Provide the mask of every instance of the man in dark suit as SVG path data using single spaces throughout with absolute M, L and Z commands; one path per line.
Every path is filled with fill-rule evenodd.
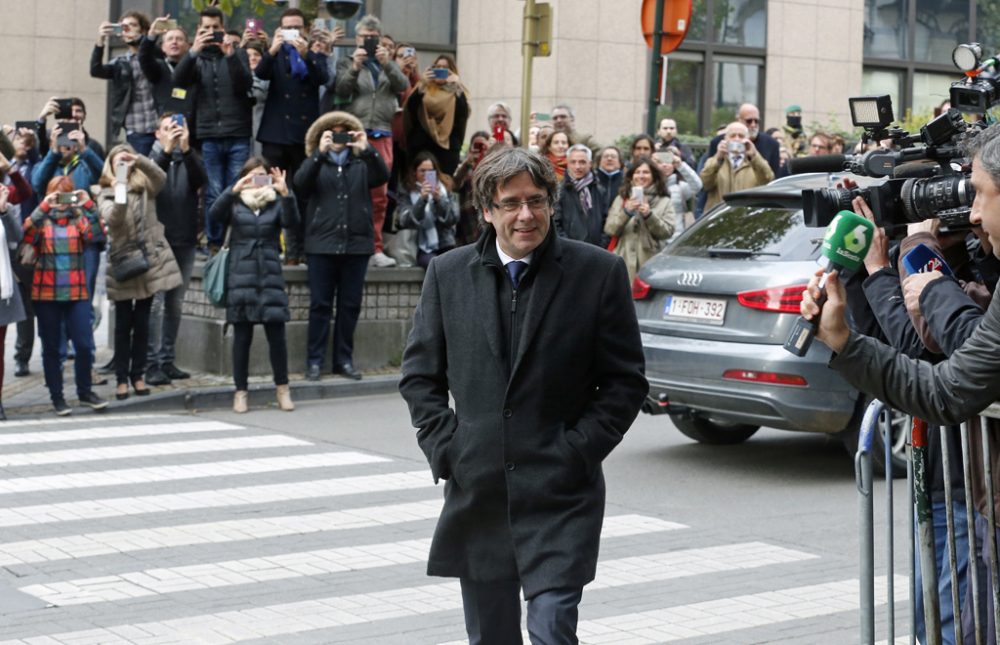
M 445 500 L 429 555 L 428 575 L 460 577 L 468 633 L 471 644 L 521 644 L 519 588 L 528 602 L 527 626 L 533 643 L 576 643 L 577 608 L 584 587 L 595 575 L 606 492 L 601 464 L 631 425 L 647 393 L 643 354 L 626 271 L 621 259 L 595 246 L 559 237 L 550 223 L 558 185 L 547 161 L 521 148 L 503 148 L 487 156 L 476 169 L 474 203 L 489 225 L 477 244 L 439 255 L 429 266 L 403 360 L 400 391 L 408 403 L 419 444 L 427 457 L 435 480 L 446 479 Z

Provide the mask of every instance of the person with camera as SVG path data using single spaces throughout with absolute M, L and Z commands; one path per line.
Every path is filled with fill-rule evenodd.
M 678 137 L 678 129 L 676 121 L 671 118 L 662 118 L 657 131 L 656 144 L 656 151 L 665 151 L 671 148 L 675 148 L 679 150 L 682 161 L 692 168 L 696 165 L 696 161 L 689 146 L 681 141 Z
M 291 8 L 281 12 L 279 28 L 275 30 L 269 49 L 265 50 L 254 72 L 256 78 L 269 83 L 265 104 L 256 138 L 261 144 L 261 153 L 270 165 L 283 168 L 290 177 L 294 176 L 305 157 L 304 144 L 306 130 L 319 117 L 319 88 L 326 84 L 329 77 L 326 55 L 309 50 L 304 15 L 300 9 Z M 302 230 L 286 230 L 285 235 L 285 250 L 286 262 L 300 260 L 303 253 Z
M 4 353 L 6 333 L 8 325 L 22 321 L 26 316 L 25 308 L 14 272 L 11 258 L 12 252 L 23 237 L 23 231 L 19 209 L 9 202 L 10 190 L 8 186 L 0 184 L 0 237 L 0 394 L 2 390 L 4 374 Z M 5 421 L 7 417 L 0 397 L 0 421 Z
M 849 383 L 890 406 L 935 424 L 956 425 L 976 416 L 1000 396 L 1000 299 L 993 299 L 977 324 L 943 323 L 929 306 L 938 289 L 952 288 L 952 279 L 933 272 L 911 277 L 903 284 L 904 300 L 908 291 L 919 291 L 920 296 L 910 297 L 911 305 L 917 303 L 946 359 L 935 364 L 907 357 L 899 351 L 851 329 L 845 317 L 847 302 L 844 286 L 835 272 L 826 283 L 827 300 L 821 308 L 818 304 L 820 272 L 811 280 L 802 301 L 801 312 L 805 318 L 818 320 L 817 338 L 834 351 L 830 367 L 841 373 Z M 982 226 L 993 254 L 1000 259 L 1000 126 L 993 125 L 979 133 L 970 143 L 968 153 L 972 158 L 971 183 L 976 192 L 970 218 L 972 224 Z M 997 499 L 988 499 L 984 496 L 982 453 L 976 454 L 980 431 L 974 426 L 972 436 L 973 494 L 980 517 L 975 521 L 978 543 L 983 544 L 990 528 L 985 516 L 991 504 L 1000 513 Z M 995 492 L 1000 490 L 1000 444 L 995 420 L 989 419 L 985 429 L 992 439 L 990 459 Z M 985 633 L 993 643 L 993 610 L 991 606 L 981 614 L 989 619 Z M 989 572 L 988 549 L 978 553 Z M 919 289 L 907 289 L 909 280 L 924 282 Z M 991 586 L 988 573 L 982 589 L 988 590 Z M 963 620 L 971 620 L 971 612 L 963 612 Z M 993 604 L 987 591 L 987 602 Z
M 371 190 L 388 182 L 389 171 L 378 150 L 370 143 L 360 120 L 347 112 L 331 112 L 319 118 L 306 133 L 306 158 L 294 179 L 294 186 L 307 204 L 304 225 L 310 299 L 306 380 L 319 381 L 327 350 L 333 303 L 336 296 L 336 316 L 333 333 L 333 372 L 354 380 L 363 377 L 353 364 L 353 336 L 360 314 L 367 268 L 375 247 L 375 233 L 379 228 L 373 223 Z
M 698 174 L 684 159 L 680 150 L 672 146 L 653 154 L 653 159 L 658 165 L 665 178 L 667 190 L 670 196 L 675 218 L 675 226 L 674 231 L 669 241 L 674 239 L 694 222 L 694 215 L 687 206 L 702 188 L 702 181 Z
M 573 239 L 607 248 L 610 239 L 604 232 L 604 228 L 608 207 L 608 199 L 593 174 L 592 151 L 584 144 L 574 144 L 567 153 L 567 171 L 553 209 L 553 221 L 558 234 L 564 238 Z
M 208 181 L 205 193 L 205 213 L 209 212 L 216 199 L 226 186 L 232 185 L 250 154 L 250 141 L 252 130 L 252 108 L 250 96 L 253 80 L 245 50 L 225 42 L 224 15 L 218 8 L 209 6 L 200 12 L 198 31 L 189 52 L 181 58 L 174 71 L 174 84 L 189 91 L 195 90 L 195 134 L 200 143 Z M 215 251 L 222 245 L 224 230 L 214 221 L 206 216 L 205 228 L 210 250 Z
M 186 32 L 167 16 L 155 18 L 148 31 L 139 44 L 138 57 L 141 70 L 153 88 L 153 96 L 158 115 L 168 112 L 184 115 L 190 130 L 195 132 L 194 119 L 194 91 L 176 85 L 172 76 L 177 65 L 190 49 L 190 43 Z
M 36 122 L 39 151 L 43 157 L 49 153 L 51 138 L 47 129 L 47 120 L 50 115 L 60 123 L 74 123 L 83 133 L 84 144 L 95 153 L 102 163 L 106 155 L 103 147 L 97 140 L 90 137 L 84 126 L 87 114 L 85 104 L 81 99 L 76 97 L 65 99 L 51 97 L 43 107 Z M 65 126 L 64 131 L 68 132 L 69 128 Z
M 159 292 L 154 296 L 150 313 L 149 338 L 146 376 L 145 380 L 147 385 L 166 385 L 172 381 L 190 378 L 189 374 L 176 366 L 176 343 L 181 319 L 184 296 L 192 274 L 196 254 L 198 191 L 207 181 L 204 166 L 196 150 L 191 146 L 189 129 L 182 115 L 166 113 L 161 115 L 151 159 L 166 175 L 165 186 L 156 196 L 156 214 L 164 229 L 164 236 L 180 272 L 181 282 L 177 287 Z
M 43 372 L 55 413 L 60 416 L 70 415 L 72 410 L 64 398 L 61 348 L 64 328 L 77 350 L 74 366 L 76 388 L 80 404 L 96 409 L 104 409 L 109 404 L 92 390 L 92 368 L 94 342 L 91 321 L 90 291 L 84 261 L 84 247 L 90 241 L 92 229 L 99 226 L 100 217 L 95 204 L 86 190 L 76 188 L 71 177 L 63 175 L 52 178 L 44 191 L 46 196 L 24 222 L 24 243 L 33 252 L 35 265 L 31 293 L 42 349 Z
M 755 145 L 749 138 L 747 126 L 738 120 L 727 125 L 723 137 L 712 157 L 707 160 L 700 173 L 700 177 L 707 195 L 703 211 L 707 212 L 722 200 L 723 194 L 765 185 L 775 178 L 774 172 L 763 157 L 759 154 Z
M 111 135 L 116 136 L 121 129 L 125 129 L 127 142 L 141 154 L 148 155 L 155 138 L 157 108 L 154 98 L 153 87 L 141 67 L 138 54 L 141 41 L 150 29 L 150 19 L 139 11 L 128 11 L 121 16 L 119 23 L 102 22 L 99 28 L 98 38 L 91 56 L 90 67 L 90 77 L 111 80 Z M 113 58 L 107 64 L 103 63 L 105 48 L 110 39 L 116 36 L 122 39 L 127 48 L 127 54 Z
M 177 288 L 181 283 L 181 274 L 164 234 L 164 227 L 157 215 L 157 195 L 164 187 L 167 177 L 165 172 L 148 158 L 139 154 L 127 143 L 111 149 L 100 180 L 101 191 L 98 197 L 100 211 L 108 227 L 111 243 L 108 259 L 107 286 L 108 298 L 115 303 L 115 324 L 114 360 L 117 383 L 116 398 L 122 400 L 129 398 L 129 382 L 138 397 L 151 393 L 144 381 L 148 346 L 150 308 L 155 294 Z
M 407 156 L 413 160 L 422 152 L 429 152 L 439 161 L 441 171 L 450 176 L 454 174 L 460 161 L 461 148 L 464 142 L 469 113 L 468 92 L 460 79 L 454 58 L 449 54 L 441 54 L 424 73 L 422 78 L 410 94 L 404 106 L 404 128 L 406 132 Z
M 335 93 L 341 100 L 350 101 L 342 109 L 359 119 L 365 128 L 367 139 L 390 170 L 393 164 L 392 139 L 392 120 L 397 108 L 397 96 L 409 88 L 408 80 L 392 57 L 393 53 L 381 44 L 382 28 L 381 20 L 372 15 L 366 15 L 358 21 L 356 28 L 356 48 L 351 57 L 340 59 L 337 66 L 335 86 Z M 371 265 L 378 268 L 395 266 L 396 261 L 384 254 L 382 232 L 388 200 L 386 186 L 384 181 L 374 188 L 372 194 L 374 234 L 374 252 L 370 260 Z
M 229 264 L 226 279 L 226 322 L 233 326 L 233 375 L 235 386 L 233 409 L 235 413 L 245 413 L 249 410 L 248 391 L 249 357 L 255 325 L 264 326 L 278 407 L 283 411 L 293 411 L 294 407 L 288 383 L 288 357 L 285 325 L 290 319 L 288 299 L 280 255 L 280 238 L 282 229 L 296 227 L 299 216 L 296 199 L 288 186 L 286 172 L 273 168 L 262 157 L 251 157 L 243 166 L 234 185 L 225 191 L 214 204 L 209 216 L 229 229 Z
M 460 246 L 475 243 L 478 239 L 482 232 L 482 223 L 473 199 L 473 180 L 474 172 L 489 150 L 491 141 L 491 137 L 488 131 L 477 131 L 472 134 L 465 159 L 459 165 L 454 176 L 454 189 L 459 199 L 459 220 L 456 226 L 456 246 Z
M 604 233 L 611 238 L 617 238 L 611 250 L 625 261 L 630 285 L 642 266 L 661 249 L 664 241 L 670 238 L 674 229 L 674 215 L 670 197 L 666 190 L 663 176 L 657 164 L 650 157 L 640 157 L 626 170 L 619 194 L 611 205 L 604 227 Z
M 399 199 L 396 215 L 400 228 L 417 230 L 417 265 L 426 268 L 430 263 L 431 259 L 455 247 L 455 232 L 459 217 L 458 205 L 449 193 L 450 178 L 442 170 L 433 154 L 428 151 L 422 151 L 415 156 L 412 163 L 414 168 L 399 188 Z

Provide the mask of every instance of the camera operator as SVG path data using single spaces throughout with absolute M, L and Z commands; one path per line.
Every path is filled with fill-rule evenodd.
M 101 23 L 96 44 L 91 55 L 90 68 L 90 77 L 111 80 L 111 135 L 115 137 L 124 126 L 127 142 L 143 155 L 148 155 L 155 140 L 154 133 L 157 127 L 157 107 L 154 100 L 153 87 L 141 68 L 138 53 L 144 34 L 150 30 L 150 19 L 139 11 L 128 11 L 121 16 L 118 26 L 106 21 Z M 116 26 L 119 30 L 120 37 L 128 49 L 127 54 L 113 58 L 106 64 L 102 63 L 106 44 L 115 33 Z
M 174 71 L 173 83 L 189 91 L 195 89 L 196 138 L 201 142 L 203 159 L 209 181 L 205 193 L 206 233 L 210 249 L 216 251 L 223 242 L 224 227 L 207 216 L 213 203 L 226 187 L 232 185 L 250 154 L 250 140 L 252 128 L 252 108 L 250 96 L 253 80 L 245 50 L 225 41 L 224 14 L 216 7 L 206 7 L 200 14 L 197 34 L 188 53 L 181 57 Z
M 952 321 L 963 314 L 966 303 L 970 303 L 979 317 L 982 311 L 975 303 L 989 304 L 989 290 L 981 282 L 972 257 L 965 247 L 966 232 L 938 235 L 940 221 L 935 219 L 909 225 L 907 237 L 890 248 L 884 230 L 878 227 L 865 262 L 865 271 L 847 281 L 848 304 L 855 328 L 891 344 L 907 356 L 938 362 L 944 357 L 935 337 L 958 337 L 953 322 L 939 328 L 928 325 L 911 297 L 903 296 L 927 284 L 927 277 L 939 272 L 908 275 L 902 259 L 920 243 L 946 259 L 949 267 L 963 282 L 949 281 L 956 287 L 958 297 L 948 295 L 933 306 L 940 319 Z M 954 613 L 952 605 L 950 564 L 947 555 L 947 534 L 945 483 L 947 478 L 953 490 L 952 509 L 954 516 L 958 593 L 972 608 L 967 584 L 968 560 L 968 537 L 960 434 L 957 427 L 940 428 L 932 425 L 929 430 L 927 460 L 928 488 L 931 495 L 942 643 L 954 645 Z M 924 643 L 925 633 L 920 563 L 916 561 L 916 637 Z M 852 201 L 855 212 L 874 222 L 875 218 L 867 203 L 859 196 Z M 947 439 L 952 457 L 949 473 L 944 472 L 941 450 L 942 431 Z M 873 317 L 876 324 L 866 331 L 864 321 Z M 863 298 L 852 288 L 860 285 Z
M 917 305 L 939 347 L 949 358 L 934 365 L 909 358 L 877 341 L 850 330 L 844 317 L 845 290 L 834 272 L 827 284 L 828 299 L 821 313 L 815 301 L 819 296 L 818 271 L 802 300 L 801 312 L 808 318 L 819 316 L 818 338 L 834 351 L 830 366 L 843 374 L 849 383 L 892 406 L 935 424 L 953 425 L 975 416 L 1000 395 L 1000 301 L 993 300 L 979 324 L 975 325 L 975 305 L 962 300 L 960 306 L 946 307 L 945 296 L 955 297 L 957 283 L 934 272 L 910 277 L 903 283 L 904 302 L 909 299 L 910 309 Z M 994 124 L 971 141 L 972 171 L 971 182 L 976 192 L 970 220 L 974 225 L 982 225 L 994 255 L 1000 251 L 1000 127 Z M 985 500 L 978 427 L 973 424 L 972 443 L 973 494 L 979 514 L 985 514 L 990 503 L 997 509 L 997 499 Z M 995 490 L 1000 491 L 1000 446 L 997 441 L 995 421 L 987 426 L 993 441 L 990 458 L 993 470 Z M 976 516 L 976 532 L 981 541 L 989 527 L 983 516 Z M 993 610 L 987 610 L 989 640 L 993 644 Z M 981 558 L 989 571 L 988 555 Z M 971 612 L 967 612 L 962 622 L 971 620 Z M 991 588 L 988 580 L 982 589 Z
M 774 179 L 774 172 L 749 138 L 747 125 L 739 121 L 734 121 L 726 127 L 723 137 L 712 157 L 708 159 L 701 171 L 700 175 L 707 198 L 703 212 L 708 212 L 716 204 L 722 201 L 722 196 L 728 193 L 764 185 Z
M 90 137 L 84 126 L 87 114 L 84 102 L 76 97 L 68 99 L 70 106 L 70 113 L 61 113 L 57 97 L 51 97 L 44 106 L 36 122 L 37 127 L 39 152 L 42 157 L 48 154 L 50 138 L 47 129 L 47 120 L 49 116 L 55 116 L 58 122 L 76 122 L 83 133 L 85 145 L 95 153 L 102 163 L 106 155 L 104 148 L 100 143 Z

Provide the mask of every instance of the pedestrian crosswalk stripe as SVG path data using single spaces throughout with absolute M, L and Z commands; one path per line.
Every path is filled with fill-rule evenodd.
M 213 563 L 202 563 L 177 567 L 148 569 L 98 577 L 25 586 L 19 590 L 55 605 L 69 605 L 113 601 L 138 597 L 316 575 L 328 574 L 426 561 L 431 539 L 364 545 L 279 554 Z M 748 544 L 729 549 L 697 549 L 604 562 L 599 567 L 600 585 L 616 586 L 638 576 L 636 568 L 643 568 L 647 577 L 653 572 L 673 568 L 672 577 L 744 567 L 748 561 L 766 559 L 783 562 L 793 553 L 758 544 Z M 636 515 L 608 516 L 602 532 L 602 538 L 622 537 L 676 529 L 684 526 L 656 518 Z
M 118 424 L 127 421 L 162 419 L 174 419 L 183 418 L 176 415 L 156 414 L 120 414 L 116 413 L 110 418 L 101 414 L 97 414 L 74 417 L 31 419 L 20 419 L 4 421 L 3 426 L 6 431 L 12 428 L 40 426 L 66 425 L 70 424 L 84 426 L 92 423 L 101 426 L 107 425 L 111 422 Z
M 462 607 L 458 583 L 454 582 L 335 597 L 188 617 L 180 621 L 134 624 L 129 627 L 149 631 L 158 625 L 177 630 L 183 621 L 185 637 L 202 642 L 227 643 L 258 638 L 283 636 L 312 630 L 401 617 L 428 614 Z M 752 626 L 776 622 L 774 615 L 781 615 L 780 620 L 789 620 L 857 608 L 856 596 L 857 580 L 779 591 L 707 603 L 702 616 L 691 617 L 687 611 L 675 612 L 678 618 L 709 629 L 719 626 L 719 621 L 705 620 L 731 610 L 734 630 L 739 616 L 756 612 L 760 608 L 781 607 L 767 611 L 761 611 L 756 623 L 740 626 Z M 711 563 L 703 568 L 698 565 L 701 555 L 711 549 L 692 549 L 656 555 L 638 570 L 634 558 L 598 562 L 598 578 L 604 581 L 598 588 L 607 588 L 721 571 L 717 554 L 710 556 Z M 752 543 L 748 545 L 728 545 L 730 554 L 737 555 L 740 548 L 748 548 L 759 553 L 768 551 L 769 557 L 754 564 L 738 556 L 729 570 L 768 565 L 778 561 L 790 562 L 817 556 L 775 546 Z M 828 589 L 831 596 L 844 596 L 850 581 L 853 607 L 843 598 L 834 598 L 834 602 L 818 602 L 806 593 L 818 587 Z M 73 634 L 58 634 L 51 637 L 61 641 L 73 640 Z M 304 612 L 309 612 L 310 621 L 294 620 Z M 101 630 L 89 630 L 98 643 Z M 791 605 L 791 609 L 780 606 L 779 602 Z M 97 579 L 95 586 L 100 587 L 102 579 Z M 682 565 L 680 570 L 670 571 L 678 565 Z M 751 598 L 761 604 L 752 605 Z
M 47 475 L 6 479 L 0 479 L 0 495 L 38 491 L 52 491 L 104 486 L 130 485 L 203 478 L 233 476 L 326 467 L 332 467 L 391 462 L 388 458 L 351 451 L 295 455 L 284 457 L 265 457 L 249 459 L 124 469 L 77 472 L 67 474 Z
M 23 444 L 35 444 L 80 441 L 88 441 L 98 439 L 115 439 L 173 434 L 183 434 L 242 430 L 246 429 L 241 426 L 218 421 L 200 421 L 180 423 L 172 422 L 150 424 L 128 425 L 119 424 L 117 416 L 115 426 L 99 426 L 69 430 L 59 430 L 32 432 L 8 433 L 0 433 L 0 446 L 9 446 Z
M 858 580 L 854 579 L 797 587 L 614 616 L 593 620 L 584 620 L 578 623 L 577 635 L 581 645 L 611 644 L 648 645 L 716 635 L 728 632 L 858 610 Z M 903 589 L 907 583 L 907 577 L 895 576 L 895 602 L 906 599 L 908 592 Z M 886 603 L 886 577 L 876 578 L 876 606 Z M 468 640 L 446 642 L 439 645 L 466 645 Z M 896 638 L 897 644 L 910 641 Z M 523 638 L 528 642 L 526 631 Z
M 0 526 L 8 527 L 137 515 L 175 511 L 216 508 L 317 498 L 353 495 L 387 491 L 427 488 L 435 485 L 429 471 L 422 470 L 375 475 L 359 476 L 276 484 L 196 491 L 177 494 L 166 494 L 80 501 L 16 507 L 0 508 Z
M 116 531 L 97 532 L 68 536 L 0 543 L 0 566 L 49 562 L 112 554 L 136 552 L 144 550 L 223 543 L 385 526 L 438 518 L 443 502 L 441 498 L 431 500 L 408 503 L 352 508 L 335 511 L 302 515 L 263 517 Z
M 9 468 L 15 467 L 73 463 L 146 457 L 265 448 L 311 446 L 311 442 L 284 435 L 257 435 L 244 437 L 190 440 L 135 444 L 94 448 L 79 448 L 40 452 L 26 452 L 10 454 L 0 454 L 0 467 Z

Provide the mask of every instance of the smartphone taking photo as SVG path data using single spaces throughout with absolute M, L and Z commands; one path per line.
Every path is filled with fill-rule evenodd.
M 436 193 L 438 188 L 438 180 L 436 171 L 432 170 L 427 170 L 424 174 L 424 180 L 430 187 L 432 193 Z
M 450 70 L 446 68 L 432 68 L 435 79 L 444 80 L 448 78 L 450 74 Z
M 67 120 L 72 119 L 72 99 L 56 99 L 58 109 L 55 115 L 56 120 Z
M 641 203 L 645 203 L 645 197 L 644 188 L 637 186 L 633 186 L 631 189 L 631 199 L 637 201 Z
M 58 192 L 56 200 L 57 204 L 62 205 L 74 205 L 78 202 L 78 198 L 76 194 L 72 192 Z
M 269 175 L 262 175 L 258 174 L 253 176 L 253 185 L 259 187 L 272 185 L 272 177 Z
M 352 135 L 348 132 L 332 132 L 332 142 L 336 144 L 347 144 L 351 143 L 353 139 Z
M 299 29 L 280 29 L 283 40 L 290 43 L 295 40 L 299 38 Z
M 369 58 L 375 59 L 376 51 L 381 39 L 377 36 L 369 36 L 364 38 L 363 43 L 363 48 L 366 52 Z
M 183 114 L 173 114 L 171 117 L 171 121 L 178 126 L 183 127 L 185 122 Z
M 123 161 L 119 161 L 115 167 L 115 174 L 116 182 L 122 184 L 126 184 L 128 177 L 128 164 Z

